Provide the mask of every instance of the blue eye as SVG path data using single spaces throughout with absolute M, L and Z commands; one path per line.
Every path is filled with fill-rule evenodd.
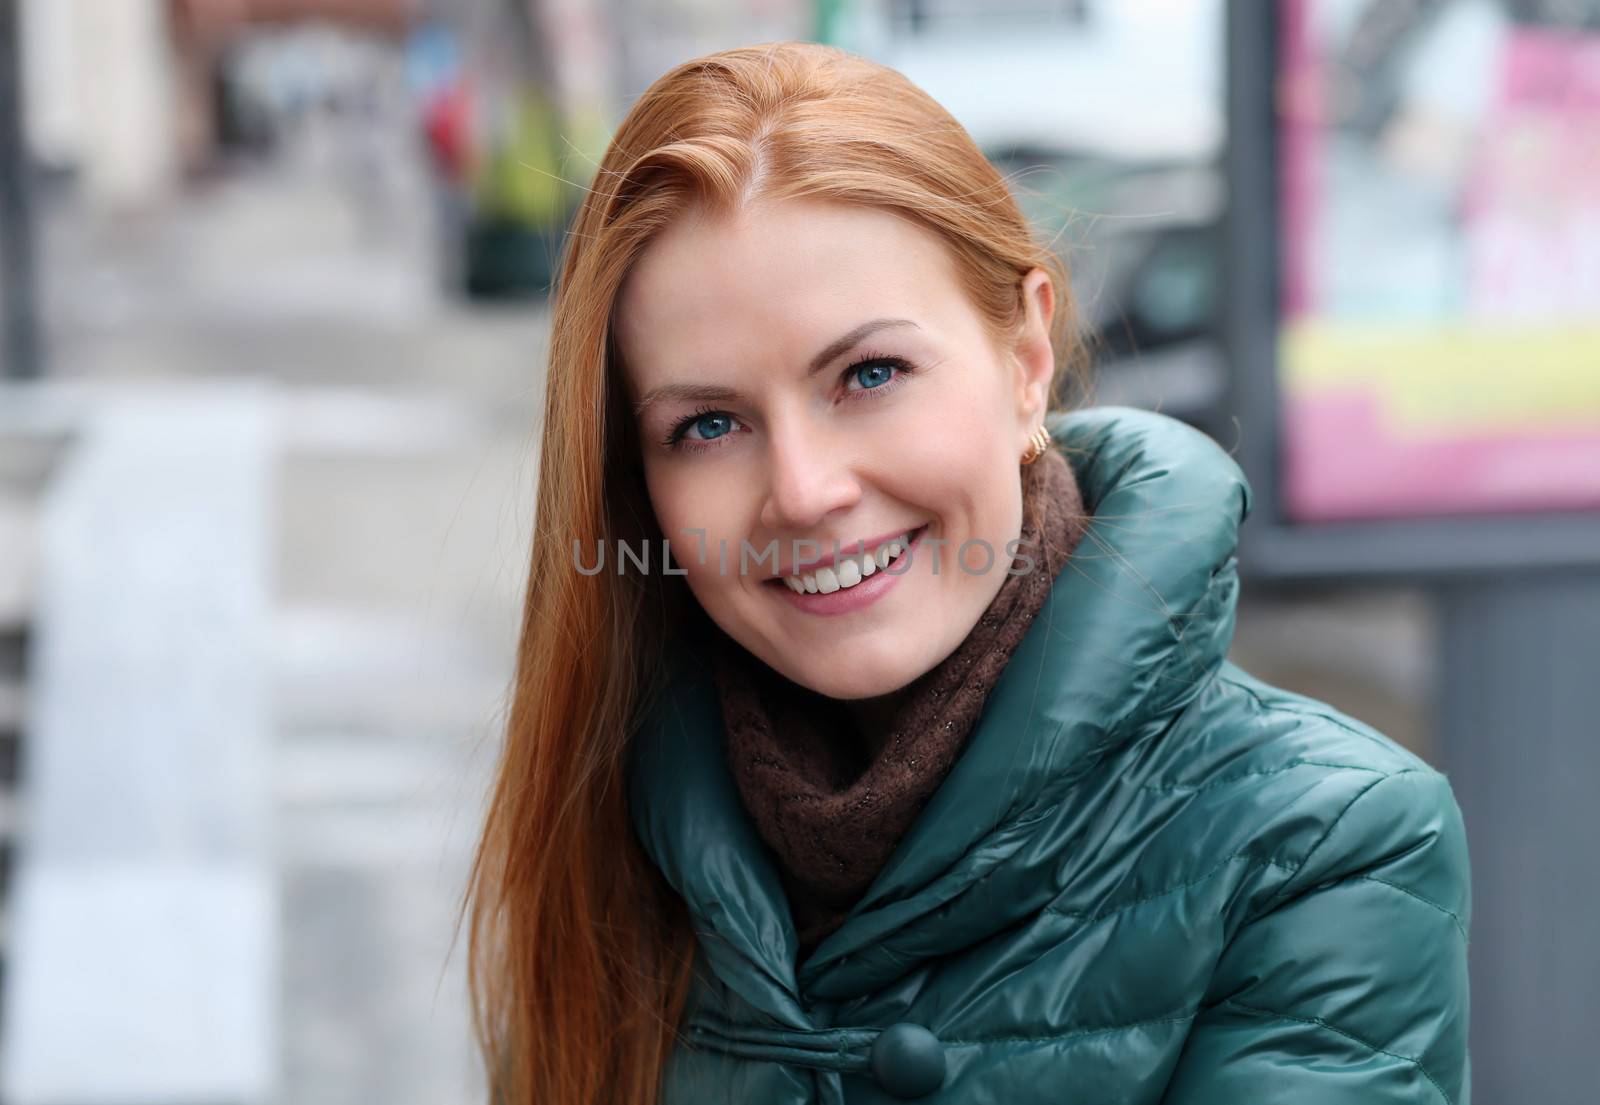
M 732 419 L 726 414 L 714 412 L 697 417 L 691 424 L 690 428 L 699 428 L 705 440 L 713 439 L 731 431 L 732 425 Z
M 904 375 L 911 368 L 901 357 L 869 355 L 849 367 L 846 371 L 847 390 L 858 392 L 884 389 L 885 385 L 893 383 L 898 375 Z M 851 381 L 859 382 L 859 387 L 850 386 Z
M 853 370 L 855 379 L 861 383 L 863 390 L 875 388 L 888 381 L 892 378 L 893 370 L 889 364 L 882 362 L 874 362 Z
M 697 411 L 676 423 L 663 444 L 670 448 L 674 447 L 694 429 L 698 428 L 701 434 L 689 438 L 691 443 L 713 440 L 732 431 L 734 420 L 731 416 L 724 412 L 706 408 Z

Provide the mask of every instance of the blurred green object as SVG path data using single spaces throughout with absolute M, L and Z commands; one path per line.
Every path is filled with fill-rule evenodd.
M 472 181 L 472 211 L 466 231 L 463 281 L 469 297 L 486 298 L 547 294 L 554 282 L 563 235 L 574 211 L 577 187 L 565 180 L 561 170 L 561 116 L 545 93 L 531 87 L 523 90 L 511 103 L 508 124 Z
M 474 181 L 475 207 L 489 219 L 503 219 L 533 225 L 547 225 L 558 220 L 565 207 L 566 186 L 561 177 L 558 151 L 560 143 L 560 116 L 546 95 L 537 89 L 525 88 L 510 105 L 510 122 Z
M 845 12 L 845 0 L 814 0 L 813 13 L 813 24 L 815 40 L 820 43 L 838 45 L 840 38 L 839 32 Z

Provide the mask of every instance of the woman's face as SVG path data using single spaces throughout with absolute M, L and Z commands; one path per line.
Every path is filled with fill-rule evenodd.
M 1013 346 L 997 350 L 959 283 L 952 258 L 937 235 L 886 211 L 810 200 L 791 200 L 746 209 L 734 217 L 691 213 L 654 239 L 631 272 L 618 299 L 615 324 L 642 443 L 646 483 L 656 517 L 689 587 L 706 612 L 729 636 L 786 678 L 829 697 L 857 700 L 895 692 L 948 657 L 975 625 L 1007 577 L 1021 523 L 1020 459 L 1045 410 L 1053 364 L 1048 335 L 1053 290 L 1043 270 L 1025 278 L 1026 325 Z M 902 560 L 868 566 L 860 555 L 910 533 L 914 542 Z

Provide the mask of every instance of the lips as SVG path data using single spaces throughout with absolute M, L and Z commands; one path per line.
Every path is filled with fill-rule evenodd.
M 828 566 L 849 556 L 858 556 L 867 551 L 875 552 L 885 544 L 897 539 L 909 539 L 916 534 L 921 527 L 909 527 L 884 533 L 874 537 L 844 545 L 837 545 L 833 542 L 821 542 L 802 540 L 791 542 L 792 547 L 803 544 L 813 547 L 823 547 L 838 550 L 838 556 L 821 555 L 799 560 L 792 560 L 777 572 L 776 578 L 816 571 L 819 567 Z
M 853 553 L 844 553 L 834 558 L 808 561 L 803 570 L 776 577 L 765 582 L 788 587 L 797 594 L 828 594 L 853 588 L 893 563 L 906 552 L 926 528 L 926 524 L 910 530 L 901 532 L 867 545 L 865 550 Z
M 779 585 L 773 597 L 803 615 L 828 617 L 850 615 L 869 609 L 894 591 L 909 574 L 910 559 L 921 545 L 929 526 L 925 525 L 909 532 L 909 547 L 903 556 L 904 564 L 890 561 L 887 568 L 876 570 L 869 576 L 864 576 L 852 585 L 840 585 L 836 578 L 828 591 L 795 590 L 789 581 L 795 577 L 787 577 L 774 581 Z M 826 566 L 818 566 L 818 573 L 831 570 Z

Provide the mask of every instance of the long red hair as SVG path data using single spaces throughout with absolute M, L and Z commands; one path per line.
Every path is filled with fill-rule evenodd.
M 1026 223 L 1006 182 L 947 111 L 898 72 L 834 48 L 801 42 L 729 50 L 680 65 L 657 80 L 631 108 L 611 142 L 566 242 L 554 302 L 531 562 L 503 747 L 463 906 L 468 925 L 468 975 L 477 1032 L 496 1105 L 654 1105 L 690 984 L 695 939 L 683 904 L 640 849 L 630 827 L 624 783 L 628 739 L 652 693 L 673 630 L 701 614 L 678 576 L 576 572 L 573 543 L 589 557 L 600 542 L 661 540 L 644 491 L 637 438 L 626 407 L 610 326 L 614 300 L 630 267 L 657 233 L 694 204 L 725 213 L 755 200 L 805 196 L 886 209 L 939 234 L 953 253 L 967 293 L 997 341 L 1023 323 L 1022 277 L 1037 266 L 1052 275 L 1057 305 L 1053 325 L 1060 380 L 1074 379 L 1079 347 L 1066 273 Z

